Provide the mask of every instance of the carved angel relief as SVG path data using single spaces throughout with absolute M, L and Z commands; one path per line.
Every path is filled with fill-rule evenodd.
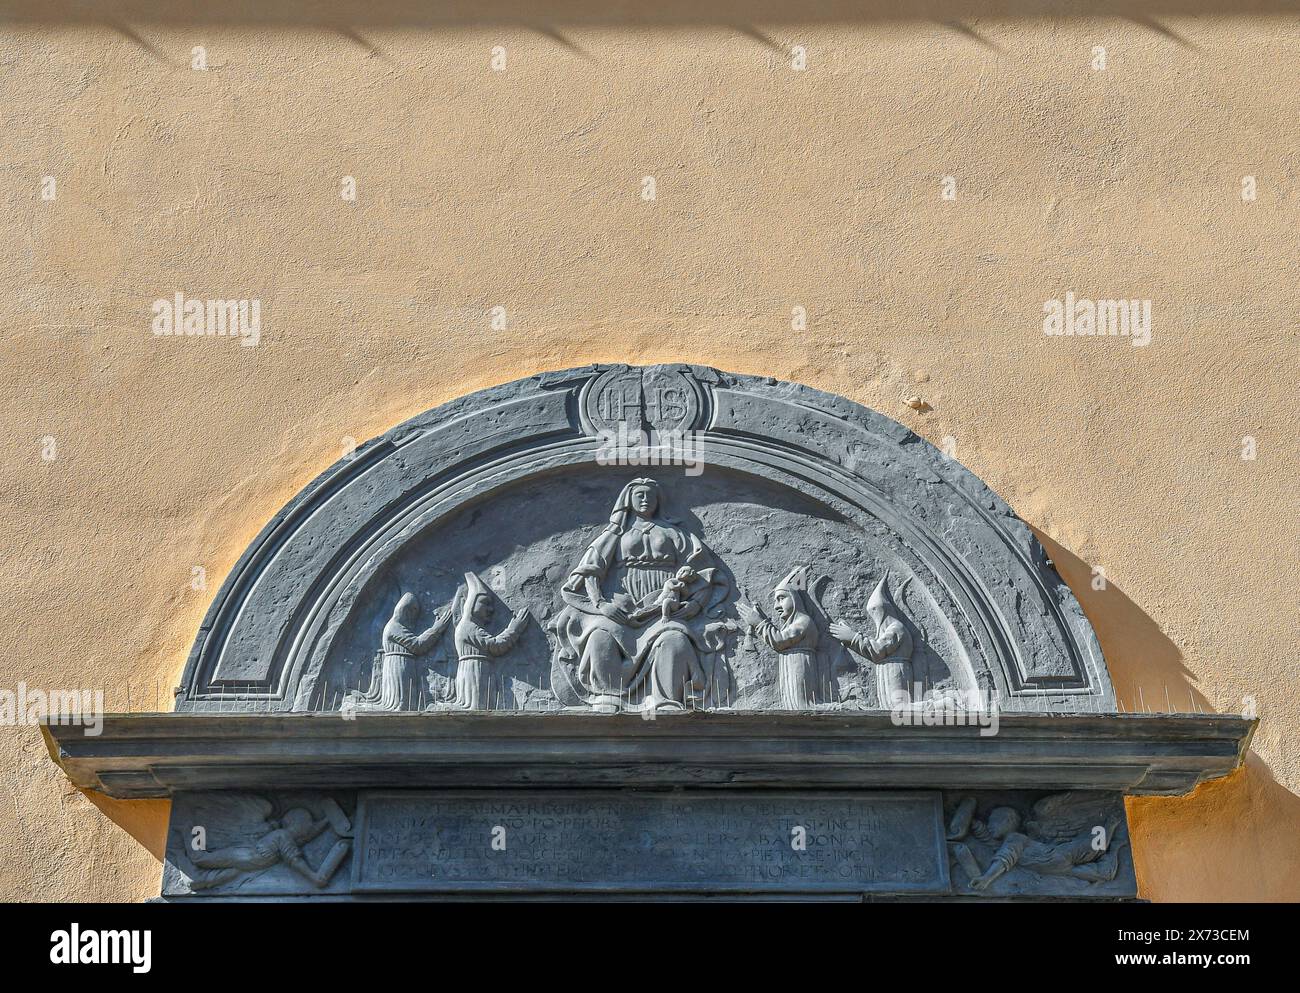
M 966 874 L 970 889 L 981 893 L 1016 869 L 1039 876 L 1065 876 L 1091 884 L 1110 882 L 1116 878 L 1120 867 L 1119 858 L 1128 838 L 1117 834 L 1124 823 L 1123 809 L 1116 797 L 1073 791 L 1049 796 L 1034 802 L 1029 819 L 1023 818 L 1017 807 L 1006 805 L 993 807 L 983 819 L 977 818 L 977 800 L 971 796 L 961 801 L 951 819 L 947 833 L 952 857 Z M 975 851 L 985 852 L 983 864 Z
M 217 805 L 212 811 L 190 810 L 192 822 L 184 845 L 173 851 L 172 859 L 187 877 L 190 891 L 203 892 L 238 883 L 246 878 L 284 865 L 316 889 L 324 889 L 350 853 L 353 834 L 352 822 L 335 801 L 328 797 L 317 797 L 308 806 L 291 806 L 277 817 L 272 817 L 276 805 L 261 796 L 235 794 L 206 802 Z M 338 838 L 315 867 L 311 864 L 304 850 L 308 844 L 331 828 Z M 209 837 L 209 826 L 222 829 L 221 837 Z M 222 843 L 212 848 L 211 843 L 218 840 Z

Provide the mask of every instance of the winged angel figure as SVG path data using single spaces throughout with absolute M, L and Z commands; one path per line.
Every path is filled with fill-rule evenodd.
M 1033 804 L 1032 817 L 1024 824 L 1025 832 L 1021 832 L 1021 815 L 1010 806 L 995 807 L 984 821 L 975 818 L 976 799 L 966 797 L 955 811 L 948 833 L 954 857 L 971 878 L 971 888 L 981 892 L 1002 876 L 1018 867 L 1042 875 L 1067 876 L 1093 883 L 1114 880 L 1119 870 L 1119 852 L 1128 839 L 1115 837 L 1124 817 L 1112 798 L 1073 790 L 1046 797 Z M 988 867 L 982 870 L 965 839 L 972 838 L 996 848 Z
M 302 806 L 291 807 L 277 818 L 272 817 L 275 808 L 269 800 L 259 796 L 241 795 L 221 798 L 219 805 L 208 810 L 201 801 L 190 811 L 194 827 L 203 827 L 202 833 L 186 838 L 185 856 L 191 864 L 180 866 L 190 878 L 190 888 L 194 891 L 208 890 L 233 881 L 245 874 L 269 869 L 280 864 L 286 865 L 318 889 L 326 886 L 349 853 L 353 830 L 349 819 L 335 801 L 327 797 L 315 799 L 316 814 Z M 302 849 L 328 828 L 332 828 L 339 837 L 317 868 L 311 867 Z M 229 825 L 210 836 L 206 825 Z M 222 842 L 219 847 L 209 848 L 212 841 Z

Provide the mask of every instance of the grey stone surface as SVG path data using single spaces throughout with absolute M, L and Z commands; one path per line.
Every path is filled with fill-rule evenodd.
M 1122 800 L 1118 793 L 875 791 L 688 792 L 426 791 L 179 794 L 174 803 L 162 895 L 173 899 L 413 896 L 673 894 L 685 895 L 880 896 L 983 899 L 1132 899 L 1136 889 Z
M 949 891 L 939 794 L 878 792 L 859 795 L 670 793 L 569 793 L 425 794 L 405 790 L 395 794 L 361 794 L 357 858 L 353 862 L 353 892 L 597 892 L 642 890 L 711 893 L 730 891 L 940 893 Z
M 649 719 L 521 712 L 339 715 L 207 713 L 108 715 L 98 737 L 68 725 L 42 726 L 51 756 L 77 786 L 121 798 L 166 797 L 186 791 L 351 788 L 688 787 L 717 789 L 882 788 L 1101 790 L 1140 794 L 1181 794 L 1239 767 L 1258 721 L 1227 715 L 1071 715 L 1001 714 L 995 735 L 976 725 L 895 725 L 895 715 L 883 713 L 773 713 L 688 713 Z
M 413 594 L 427 619 L 453 604 L 468 572 L 480 575 L 498 601 L 497 618 L 527 611 L 512 650 L 478 665 L 476 707 L 540 712 L 655 709 L 774 710 L 791 705 L 780 689 L 783 664 L 809 667 L 809 706 L 830 710 L 881 707 L 879 663 L 913 680 L 915 702 L 988 693 L 1006 712 L 1114 711 L 1115 697 L 1092 629 L 1028 528 L 978 479 L 898 423 L 839 397 L 787 383 L 684 366 L 608 366 L 544 374 L 464 397 L 404 423 L 324 473 L 275 518 L 249 548 L 218 595 L 199 633 L 178 694 L 178 710 L 329 711 L 376 690 L 376 667 L 387 665 L 385 630 L 402 595 Z M 771 612 L 774 587 L 797 566 L 807 566 L 818 596 L 802 604 L 819 647 L 792 661 L 746 622 L 746 607 Z M 456 679 L 460 651 L 451 630 L 393 670 L 401 693 L 375 696 L 404 710 L 443 709 Z M 609 444 L 601 430 L 698 432 L 680 439 L 703 466 L 600 464 Z M 863 645 L 884 644 L 866 602 L 885 576 L 894 595 L 891 611 L 913 647 L 909 659 L 843 650 L 831 627 L 838 622 Z M 621 493 L 642 476 L 657 481 L 655 508 L 641 518 L 631 512 L 611 531 Z M 683 565 L 699 568 L 675 614 L 654 614 L 667 582 Z M 635 539 L 637 526 L 658 528 L 660 555 L 635 583 L 627 577 L 643 557 Z M 598 559 L 594 591 L 577 574 Z M 596 615 L 618 603 L 640 617 Z
M 353 857 L 354 832 L 351 813 L 356 800 L 349 793 L 255 792 L 181 793 L 174 798 L 170 818 L 161 895 L 292 895 L 347 894 L 350 890 L 349 868 Z

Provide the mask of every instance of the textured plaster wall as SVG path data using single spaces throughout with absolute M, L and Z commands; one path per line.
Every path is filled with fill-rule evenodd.
M 1297 249 L 1300 226 L 1300 21 L 1294 3 L 951 4 L 711 3 L 174 3 L 0 3 L 0 355 L 0 528 L 0 686 L 105 687 L 109 710 L 164 708 L 211 595 L 264 521 L 349 445 L 458 394 L 544 369 L 600 361 L 689 361 L 801 381 L 877 408 L 954 451 L 1039 531 L 1097 627 L 1120 694 L 1130 708 L 1239 711 L 1252 696 L 1263 720 L 1247 770 L 1182 799 L 1137 799 L 1131 806 L 1141 892 L 1150 899 L 1300 899 L 1300 774 L 1297 642 Z M 0 728 L 0 897 L 137 901 L 156 893 L 166 803 L 113 803 L 74 792 L 48 758 L 35 727 Z M 191 296 L 260 299 L 261 343 L 153 336 L 151 302 L 179 290 Z M 1070 290 L 1083 297 L 1151 299 L 1152 343 L 1043 335 L 1043 303 Z M 806 46 L 808 71 L 790 69 L 788 48 Z M 488 68 L 494 45 L 506 47 L 507 71 Z M 190 69 L 193 46 L 206 47 L 208 71 Z M 346 175 L 359 184 L 355 203 L 339 196 Z M 56 178 L 57 200 L 40 199 L 44 176 Z M 791 330 L 795 306 L 807 308 L 808 329 Z M 1258 199 L 1241 198 L 1245 175 L 1256 176 Z M 640 199 L 644 176 L 655 177 L 657 199 Z M 494 306 L 506 307 L 508 327 L 489 326 Z M 941 198 L 942 177 L 955 177 L 956 200 Z M 1095 45 L 1106 47 L 1107 69 L 1091 68 Z M 1243 436 L 1256 438 L 1257 458 L 1242 459 Z

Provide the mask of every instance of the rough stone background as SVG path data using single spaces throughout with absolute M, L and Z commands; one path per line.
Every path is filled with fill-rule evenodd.
M 961 609 L 931 573 L 884 525 L 863 530 L 795 491 L 710 465 L 693 478 L 677 467 L 587 467 L 552 475 L 543 482 L 518 485 L 492 499 L 460 511 L 403 547 L 392 564 L 379 572 L 331 648 L 313 707 L 338 710 L 346 691 L 367 689 L 384 628 L 403 592 L 416 593 L 423 611 L 415 627 L 421 631 L 433 623 L 438 610 L 453 602 L 467 568 L 476 572 L 499 597 L 490 631 L 502 631 L 513 611 L 527 608 L 532 615 L 514 649 L 486 666 L 488 709 L 560 709 L 552 690 L 551 664 L 555 638 L 543 630 L 565 606 L 559 591 L 606 524 L 620 489 L 635 476 L 651 476 L 662 484 L 662 513 L 702 539 L 726 574 L 727 591 L 715 619 L 738 617 L 734 603 L 745 596 L 773 617 L 772 592 L 795 564 L 811 565 L 814 577 L 827 577 L 823 606 L 830 617 L 843 618 L 860 631 L 874 630 L 864 608 L 882 574 L 892 569 L 893 589 L 903 591 L 895 601 L 914 632 L 914 678 L 929 688 L 977 691 L 979 674 L 997 665 L 961 621 Z M 779 708 L 777 681 L 778 655 L 754 636 L 732 634 L 726 640 L 731 676 L 727 702 L 740 709 Z M 454 621 L 413 669 L 455 677 Z M 418 710 L 431 698 L 422 674 L 410 682 Z M 877 706 L 873 670 L 864 666 L 861 688 Z M 1020 699 L 1018 707 L 1032 710 L 1032 703 Z
M 879 409 L 954 452 L 1036 528 L 1097 629 L 1120 696 L 1130 709 L 1257 709 L 1263 720 L 1247 770 L 1185 798 L 1130 802 L 1140 893 L 1151 900 L 1300 898 L 1300 711 L 1296 643 L 1296 408 L 1300 17 L 1292 0 L 933 3 L 731 0 L 613 6 L 588 0 L 499 0 L 443 6 L 385 0 L 84 3 L 0 3 L 0 347 L 5 375 L 0 390 L 0 687 L 105 687 L 110 709 L 166 709 L 195 631 L 215 589 L 264 521 L 348 447 L 422 410 L 486 385 L 590 361 L 689 361 L 803 382 Z M 139 900 L 157 893 L 167 804 L 113 803 L 74 792 L 48 758 L 35 727 L 0 729 L 0 898 Z M 191 296 L 261 299 L 262 344 L 151 335 L 151 302 L 180 290 Z M 1044 337 L 1043 303 L 1065 294 L 1152 299 L 1153 342 Z M 809 71 L 791 71 L 787 49 L 806 46 Z M 492 46 L 507 48 L 508 71 L 489 71 Z M 208 71 L 189 69 L 193 46 L 207 47 Z M 40 200 L 41 177 L 57 178 L 58 200 Z M 338 196 L 345 175 L 359 182 L 355 204 Z M 1242 202 L 1244 175 L 1257 177 L 1258 200 Z M 642 177 L 656 177 L 657 200 L 640 200 Z M 808 330 L 791 331 L 793 307 L 807 308 Z M 1107 70 L 1090 69 L 1094 45 L 1107 47 Z M 957 200 L 940 199 L 943 176 L 956 177 Z M 508 328 L 490 328 L 494 306 L 507 307 Z M 1245 435 L 1258 439 L 1258 458 L 1240 458 Z

